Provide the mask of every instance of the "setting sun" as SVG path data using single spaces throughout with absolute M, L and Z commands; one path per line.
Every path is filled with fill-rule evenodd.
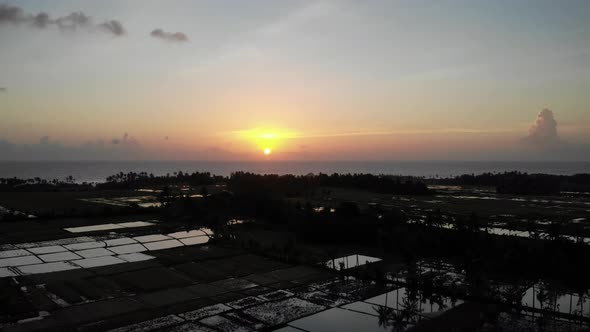
M 298 136 L 296 133 L 290 130 L 277 128 L 256 128 L 245 130 L 235 131 L 234 135 L 250 149 L 257 151 L 256 153 L 262 152 L 266 156 L 272 155 L 275 150 L 284 151 L 285 144 L 290 140 Z

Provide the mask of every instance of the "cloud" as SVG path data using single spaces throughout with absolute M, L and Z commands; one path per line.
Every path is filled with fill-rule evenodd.
M 138 146 L 139 142 L 134 138 L 129 136 L 127 132 L 123 134 L 122 138 L 115 138 L 110 141 L 114 145 L 136 146 Z
M 51 24 L 55 24 L 62 30 L 67 30 L 74 31 L 81 28 L 85 28 L 91 26 L 91 18 L 83 13 L 81 12 L 74 12 L 64 17 L 60 17 L 52 21 L 48 14 L 44 13 L 41 13 L 35 16 L 37 27 L 44 28 Z M 42 26 L 39 25 L 39 16 L 43 16 L 42 22 Z
M 555 119 L 553 111 L 544 108 L 537 116 L 535 121 L 529 129 L 529 134 L 523 139 L 527 142 L 542 147 L 547 147 L 559 145 L 565 143 L 559 138 L 557 127 L 557 122 Z
M 189 41 L 187 35 L 181 32 L 177 32 L 173 33 L 171 32 L 167 32 L 161 29 L 156 29 L 152 31 L 150 35 L 155 38 L 173 42 L 185 42 Z
M 27 16 L 26 16 L 21 8 L 14 6 L 0 4 L 0 23 L 5 23 L 18 24 L 23 22 L 27 20 Z
M 5 87 L 0 87 L 0 93 L 2 92 L 6 92 L 9 90 Z
M 98 30 L 116 36 L 120 36 L 125 34 L 125 30 L 120 22 L 115 20 L 110 20 L 98 25 L 93 24 L 91 17 L 81 12 L 74 12 L 68 15 L 55 18 L 51 18 L 48 13 L 42 12 L 35 15 L 26 13 L 19 7 L 10 5 L 0 4 L 0 25 L 4 24 L 19 25 L 28 25 L 40 29 L 44 29 L 52 27 L 56 27 L 62 31 L 76 31 L 82 29 L 89 31 Z
M 19 160 L 23 161 L 40 160 L 44 161 L 57 160 L 127 160 L 144 159 L 150 156 L 137 140 L 128 135 L 123 135 L 122 138 L 115 138 L 105 142 L 104 140 L 100 139 L 83 143 L 78 145 L 66 145 L 60 142 L 52 140 L 49 136 L 42 136 L 37 143 L 29 144 L 17 144 L 0 138 L 0 160 Z
M 534 123 L 530 126 L 528 135 L 521 139 L 521 144 L 516 144 L 513 150 L 508 152 L 506 148 L 496 152 L 497 158 L 507 158 L 515 160 L 536 160 L 545 161 L 549 160 L 570 161 L 588 161 L 590 154 L 590 144 L 580 144 L 569 142 L 561 138 L 558 131 L 558 123 L 552 110 L 548 109 L 543 109 L 537 116 Z M 489 155 L 493 157 L 494 153 Z
M 50 144 L 50 137 L 48 136 L 44 136 L 40 138 L 39 143 L 41 145 L 46 145 Z
M 477 129 L 465 128 L 443 128 L 421 129 L 387 130 L 374 129 L 353 131 L 331 132 L 312 132 L 302 133 L 285 130 L 280 130 L 276 133 L 271 130 L 267 130 L 259 128 L 253 128 L 255 129 L 232 131 L 230 133 L 239 137 L 254 138 L 264 138 L 269 135 L 283 139 L 325 138 L 353 137 L 358 136 L 383 136 L 406 135 L 437 134 L 503 134 L 511 132 L 513 130 L 498 128 Z
M 111 20 L 103 23 L 99 25 L 99 28 L 115 36 L 121 36 L 125 34 L 126 32 L 123 26 L 119 21 L 115 20 Z

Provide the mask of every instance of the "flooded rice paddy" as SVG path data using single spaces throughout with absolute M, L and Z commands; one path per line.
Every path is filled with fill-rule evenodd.
M 0 278 L 62 271 L 84 268 L 89 268 L 147 260 L 155 258 L 144 252 L 161 250 L 178 247 L 204 244 L 208 242 L 212 231 L 208 229 L 195 229 L 190 231 L 167 234 L 155 234 L 133 237 L 127 237 L 113 234 L 93 237 L 87 236 L 31 243 L 21 243 L 4 245 L 0 255 Z M 138 225 L 134 221 L 133 226 Z M 179 241 L 174 237 L 180 237 Z
M 380 261 L 382 260 L 379 258 L 355 254 L 357 255 L 352 255 L 343 257 L 335 258 L 324 263 L 329 268 L 337 271 L 349 269 Z
M 155 225 L 157 221 L 155 220 L 148 221 L 139 221 L 120 223 L 111 223 L 94 225 L 75 227 L 65 228 L 66 231 L 73 233 L 83 233 L 99 231 L 103 231 L 119 229 L 144 227 L 151 226 Z
M 467 188 L 450 186 L 431 186 L 437 193 L 435 200 L 412 197 L 405 197 L 393 198 L 393 203 L 385 206 L 397 207 L 407 214 L 409 224 L 422 224 L 447 229 L 457 229 L 456 216 L 468 216 L 476 210 L 479 231 L 498 236 L 508 236 L 540 240 L 546 240 L 557 237 L 563 240 L 586 245 L 590 244 L 590 196 L 564 193 L 554 196 L 524 196 L 496 194 L 492 189 Z
M 146 208 L 153 207 L 160 207 L 161 205 L 156 196 L 134 196 L 132 197 L 125 197 L 103 198 L 85 198 L 80 200 L 93 203 L 102 204 L 121 207 L 126 207 L 135 205 Z

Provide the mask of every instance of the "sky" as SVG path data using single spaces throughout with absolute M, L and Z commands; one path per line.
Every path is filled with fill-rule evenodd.
M 81 0 L 0 0 L 0 160 L 425 160 L 590 160 L 590 1 L 510 1 L 332 0 L 167 1 Z

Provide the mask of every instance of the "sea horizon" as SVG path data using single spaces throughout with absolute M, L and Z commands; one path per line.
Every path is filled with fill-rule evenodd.
M 253 160 L 235 161 L 170 160 L 112 160 L 72 160 L 70 161 L 0 161 L 0 178 L 25 178 L 62 179 L 71 176 L 78 182 L 103 182 L 108 176 L 122 172 L 144 172 L 160 175 L 172 174 L 179 171 L 186 172 L 207 172 L 217 175 L 227 176 L 234 172 L 241 171 L 262 174 L 284 174 L 303 175 L 311 173 L 362 173 L 433 178 L 452 177 L 467 174 L 498 173 L 512 171 L 561 175 L 570 175 L 590 172 L 590 161 L 510 161 L 506 160 L 490 161 L 409 160 L 389 161 L 368 160 L 364 161 L 334 160 L 330 161 L 320 160 L 298 161 L 279 160 L 251 161 Z

